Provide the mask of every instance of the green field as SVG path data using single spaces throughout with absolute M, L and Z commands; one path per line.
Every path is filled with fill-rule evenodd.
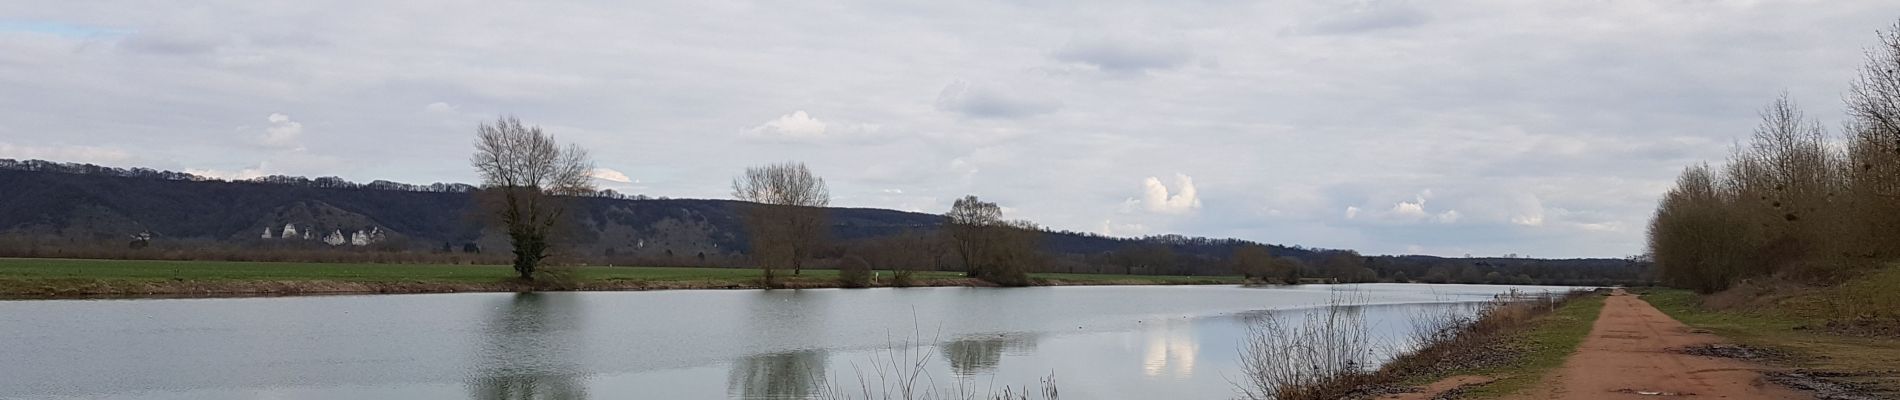
M 84 292 L 89 289 L 68 289 L 83 286 L 118 286 L 185 282 L 211 284 L 229 284 L 249 282 L 336 282 L 378 284 L 438 284 L 483 285 L 509 281 L 516 273 L 507 265 L 455 265 L 185 261 L 48 259 L 24 259 L 0 258 L 0 293 L 57 293 Z M 756 286 L 762 275 L 758 269 L 666 267 L 582 266 L 560 268 L 571 272 L 574 283 L 588 287 L 627 287 L 631 284 L 656 283 L 659 288 L 730 287 Z M 1032 274 L 1038 281 L 1053 284 L 1202 284 L 1239 283 L 1239 277 L 1136 276 L 1107 274 L 1050 274 Z M 838 270 L 808 269 L 795 277 L 788 271 L 780 272 L 786 281 L 801 287 L 831 286 L 837 282 Z M 963 278 L 960 272 L 920 271 L 913 278 L 925 284 L 950 284 Z M 878 271 L 878 277 L 891 277 L 890 271 Z

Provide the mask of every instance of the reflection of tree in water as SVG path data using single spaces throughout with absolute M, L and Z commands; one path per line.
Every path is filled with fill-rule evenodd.
M 797 351 L 749 356 L 733 364 L 729 376 L 728 396 L 746 399 L 803 399 L 818 395 L 826 371 L 827 353 L 819 350 Z
M 580 323 L 581 311 L 577 296 L 556 294 L 517 293 L 505 303 L 495 307 L 492 317 L 485 326 L 481 363 L 474 375 L 467 383 L 471 399 L 583 399 L 588 397 L 572 358 L 578 353 L 574 347 L 581 340 L 571 337 Z
M 1004 352 L 1012 350 L 1017 351 L 1034 349 L 1033 337 L 1025 335 L 992 335 L 994 336 L 969 337 L 942 344 L 941 348 L 954 374 L 960 377 L 966 377 L 993 372 L 997 367 Z

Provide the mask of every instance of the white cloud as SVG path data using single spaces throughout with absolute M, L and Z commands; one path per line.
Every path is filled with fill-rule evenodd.
M 1199 198 L 1197 189 L 1192 182 L 1192 178 L 1184 174 L 1176 174 L 1174 179 L 1177 189 L 1171 192 L 1168 186 L 1164 184 L 1158 177 L 1147 177 L 1143 183 L 1144 188 L 1143 196 L 1140 201 L 1148 211 L 1167 214 L 1183 214 L 1200 209 L 1202 204 Z
M 874 133 L 879 129 L 878 125 L 828 122 L 814 117 L 801 109 L 751 128 L 746 131 L 751 137 L 787 141 L 812 141 L 856 137 Z
M 284 149 L 302 150 L 301 137 L 303 133 L 303 124 L 292 120 L 288 115 L 280 113 L 272 113 L 265 118 L 268 124 L 261 135 L 257 137 L 257 143 L 266 147 Z
M 246 180 L 279 174 L 273 171 L 268 167 L 268 163 L 261 163 L 256 166 L 243 168 L 235 170 L 211 169 L 187 168 L 184 172 L 191 174 L 213 178 L 233 181 Z
M 436 113 L 452 113 L 456 111 L 457 107 L 453 105 L 443 102 L 434 102 L 424 106 L 423 109 L 425 112 Z
M 1424 196 L 1419 196 L 1416 201 L 1410 202 L 1401 201 L 1395 205 L 1391 210 L 1393 214 L 1401 217 L 1418 218 L 1428 217 L 1428 213 L 1423 209 L 1425 201 Z
M 635 183 L 637 182 L 627 175 L 619 171 L 613 169 L 601 167 L 597 167 L 589 173 L 595 179 L 621 183 Z
M 1509 219 L 1511 223 L 1518 225 L 1530 227 L 1542 227 L 1545 223 L 1545 210 L 1540 199 L 1534 195 L 1525 193 L 1516 197 L 1517 201 L 1516 207 Z
M 1358 207 L 1354 206 L 1349 206 L 1345 208 L 1344 217 L 1347 219 L 1356 219 L 1361 211 Z
M 1150 233 L 1149 229 L 1145 224 L 1137 223 L 1119 223 L 1105 219 L 1101 223 L 1096 232 L 1102 235 L 1111 236 L 1120 236 L 1125 237 L 1146 235 Z

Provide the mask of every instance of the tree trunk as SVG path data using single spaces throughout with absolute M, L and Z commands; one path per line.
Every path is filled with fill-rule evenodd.
M 522 280 L 529 281 L 533 281 L 533 274 L 535 267 L 535 263 L 533 259 L 527 252 L 520 250 L 514 251 L 515 257 L 513 268 Z

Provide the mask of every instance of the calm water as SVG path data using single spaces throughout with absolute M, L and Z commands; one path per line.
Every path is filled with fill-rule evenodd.
M 1437 308 L 1461 308 L 1512 288 L 1503 286 L 1370 284 L 1362 285 L 1275 287 L 1158 287 L 936 288 L 829 290 L 616 292 L 523 294 L 501 293 L 212 299 L 0 301 L 0 398 L 313 399 L 364 398 L 442 399 L 563 398 L 649 398 L 656 399 L 803 398 L 827 385 L 855 390 L 864 385 L 879 386 L 873 364 L 895 357 L 927 357 L 928 385 L 941 389 L 964 387 L 983 394 L 1003 385 L 1035 387 L 1053 373 L 1063 396 L 1072 399 L 1125 398 L 1232 398 L 1238 348 L 1249 323 L 1274 312 L 1297 318 L 1347 290 L 1387 349 L 1401 347 L 1412 316 Z

